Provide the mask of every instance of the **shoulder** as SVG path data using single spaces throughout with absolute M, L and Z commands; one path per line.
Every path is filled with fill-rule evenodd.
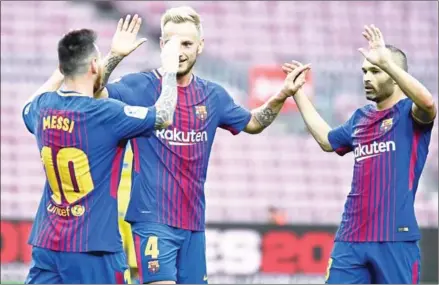
M 104 99 L 92 99 L 94 105 L 95 103 L 96 107 L 112 109 L 119 108 L 126 106 L 126 104 L 118 100 L 111 98 L 106 98 Z
M 362 107 L 358 108 L 354 111 L 352 113 L 349 119 L 349 122 L 350 120 L 352 124 L 356 124 L 354 123 L 359 121 L 358 120 L 370 113 L 371 113 L 374 107 L 372 104 L 369 104 Z
M 59 95 L 58 96 L 57 92 L 46 92 L 36 96 L 33 100 L 28 102 L 25 105 L 27 110 L 28 109 L 29 109 L 31 105 L 35 108 L 37 107 L 41 107 L 42 105 L 53 104 L 53 102 L 57 99 Z
M 413 101 L 409 98 L 405 98 L 401 100 L 397 103 L 398 110 L 399 109 L 406 111 L 411 111 L 412 105 L 413 105 Z
M 144 86 L 153 80 L 155 76 L 152 72 L 138 72 L 136 73 L 131 73 L 117 79 L 111 82 L 112 83 L 120 83 L 124 84 L 128 87 L 132 87 L 133 88 L 141 86 Z
M 218 100 L 222 102 L 224 102 L 232 99 L 229 92 L 226 89 L 226 88 L 221 85 L 217 83 L 212 81 L 199 78 L 197 80 L 198 86 L 199 86 L 204 89 L 205 92 L 207 96 L 213 96 Z

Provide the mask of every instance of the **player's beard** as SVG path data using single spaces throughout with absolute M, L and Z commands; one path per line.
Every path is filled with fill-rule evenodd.
M 391 96 L 394 92 L 394 85 L 393 80 L 389 78 L 389 79 L 384 82 L 380 82 L 382 83 L 377 85 L 379 86 L 373 86 L 373 88 L 372 92 L 366 92 L 366 99 L 370 101 L 372 101 L 376 103 L 379 103 L 385 100 Z
M 180 78 L 188 74 L 192 71 L 192 69 L 196 62 L 196 57 L 193 61 L 187 60 L 187 64 L 188 64 L 186 69 L 177 72 L 177 78 Z

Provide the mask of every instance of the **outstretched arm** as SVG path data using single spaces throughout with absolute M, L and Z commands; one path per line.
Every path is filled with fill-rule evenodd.
M 389 75 L 406 95 L 413 101 L 412 114 L 415 120 L 421 123 L 431 123 L 435 118 L 437 111 L 433 97 L 429 91 L 421 83 L 395 63 L 392 58 L 390 51 L 386 48 L 383 36 L 380 30 L 373 25 L 369 26 L 366 26 L 363 35 L 369 42 L 369 50 L 367 51 L 361 48 L 359 50 L 368 61 L 377 66 Z
M 105 87 L 111 74 L 116 67 L 122 60 L 146 41 L 146 38 L 137 39 L 137 35 L 140 29 L 142 20 L 136 13 L 130 23 L 131 16 L 127 15 L 124 21 L 122 18 L 119 20 L 117 28 L 113 38 L 110 52 L 103 61 L 103 72 L 101 86 L 94 95 L 95 98 L 108 98 L 108 92 Z
M 287 75 L 284 86 L 280 93 L 271 97 L 266 103 L 259 107 L 251 111 L 252 115 L 251 119 L 247 125 L 244 129 L 245 132 L 251 134 L 256 134 L 260 133 L 272 123 L 275 119 L 279 113 L 285 102 L 288 98 L 292 96 L 304 85 L 305 81 L 305 76 L 310 67 L 309 65 L 305 65 L 297 68 Z
M 294 97 L 294 99 L 304 121 L 309 131 L 322 149 L 327 152 L 332 152 L 333 150 L 328 138 L 329 132 L 331 131 L 331 127 L 327 123 L 320 115 L 315 108 L 308 98 L 306 94 L 301 90 L 299 90 Z
M 413 117 L 420 123 L 430 123 L 434 120 L 436 116 L 437 110 L 433 97 L 429 91 L 416 79 L 393 62 L 390 62 L 386 65 L 381 67 L 382 70 L 389 74 L 399 86 L 402 91 L 413 101 L 412 112 Z
M 334 151 L 329 141 L 329 133 L 332 129 L 327 123 L 320 115 L 315 108 L 307 96 L 300 88 L 293 97 L 304 121 L 309 131 L 322 149 L 327 152 L 331 152 Z M 292 63 L 285 63 L 282 68 L 285 73 L 290 73 L 302 65 L 299 61 L 292 61 Z

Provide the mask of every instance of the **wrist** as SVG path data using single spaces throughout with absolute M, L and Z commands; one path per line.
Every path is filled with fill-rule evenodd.
M 122 59 L 127 55 L 124 55 L 112 50 L 111 49 L 108 55 L 108 58 L 116 58 L 120 57 Z
M 393 67 L 394 62 L 392 60 L 388 59 L 389 60 L 385 60 L 378 65 L 379 68 L 386 72 Z
M 279 100 L 284 100 L 284 101 L 289 97 L 291 97 L 295 95 L 295 93 L 290 91 L 291 90 L 288 90 L 284 88 L 282 89 L 281 90 L 277 96 Z

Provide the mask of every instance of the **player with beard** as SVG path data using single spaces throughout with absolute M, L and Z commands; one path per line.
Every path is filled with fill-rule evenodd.
M 204 42 L 200 16 L 190 7 L 180 7 L 167 10 L 161 20 L 161 47 L 167 43 L 171 37 L 178 37 L 180 41 L 180 62 L 177 75 L 178 87 L 178 101 L 173 124 L 166 130 L 158 131 L 150 138 L 140 138 L 131 141 L 133 153 L 133 188 L 125 220 L 131 223 L 135 244 L 140 280 L 144 283 L 156 282 L 163 283 L 207 283 L 205 248 L 205 203 L 204 186 L 211 147 L 218 127 L 228 130 L 235 135 L 243 131 L 250 134 L 259 134 L 274 121 L 285 101 L 297 91 L 305 82 L 305 74 L 310 66 L 302 66 L 287 76 L 282 91 L 270 98 L 263 106 L 251 111 L 237 105 L 225 89 L 217 84 L 196 76 L 193 72 L 197 57 L 203 52 Z M 150 72 L 135 73 L 123 77 L 116 83 L 108 85 L 95 96 L 100 98 L 111 97 L 129 104 L 148 106 L 159 100 L 163 82 L 163 70 L 159 68 Z M 107 58 L 105 80 L 123 56 L 113 53 Z
M 32 260 L 26 284 L 62 284 L 73 283 L 98 284 L 129 283 L 129 273 L 118 228 L 117 192 L 122 166 L 122 154 L 127 140 L 139 136 L 146 136 L 169 125 L 176 106 L 177 96 L 176 74 L 178 66 L 178 42 L 171 40 L 163 49 L 162 63 L 165 70 L 162 93 L 160 99 L 149 107 L 130 106 L 114 99 L 97 100 L 92 97 L 95 90 L 101 86 L 102 71 L 101 56 L 96 44 L 96 34 L 93 30 L 83 29 L 69 32 L 58 43 L 59 70 L 35 93 L 23 109 L 23 119 L 27 128 L 36 138 L 46 176 L 46 181 L 42 197 L 29 239 L 32 249 Z M 113 39 L 113 48 L 117 49 L 121 54 L 128 55 L 145 40 L 135 40 L 141 24 L 141 18 L 134 17 L 132 21 L 121 19 Z M 58 90 L 64 81 L 65 90 Z
M 299 90 L 294 98 L 309 130 L 324 151 L 343 155 L 353 151 L 355 162 L 353 173 L 352 188 L 347 198 L 341 224 L 336 234 L 334 247 L 329 262 L 326 283 L 333 284 L 400 284 L 419 283 L 421 260 L 418 244 L 420 232 L 415 215 L 414 203 L 419 180 L 427 157 L 433 124 L 437 111 L 432 95 L 424 86 L 408 73 L 408 67 L 406 55 L 396 47 L 385 45 L 383 36 L 379 29 L 372 25 L 365 27 L 363 34 L 369 44 L 369 50 L 358 49 L 365 58 L 362 66 L 364 86 L 367 99 L 376 103 L 359 108 L 345 124 L 333 129 L 321 118 L 303 92 Z M 284 64 L 284 71 L 288 73 L 300 67 L 300 63 Z

